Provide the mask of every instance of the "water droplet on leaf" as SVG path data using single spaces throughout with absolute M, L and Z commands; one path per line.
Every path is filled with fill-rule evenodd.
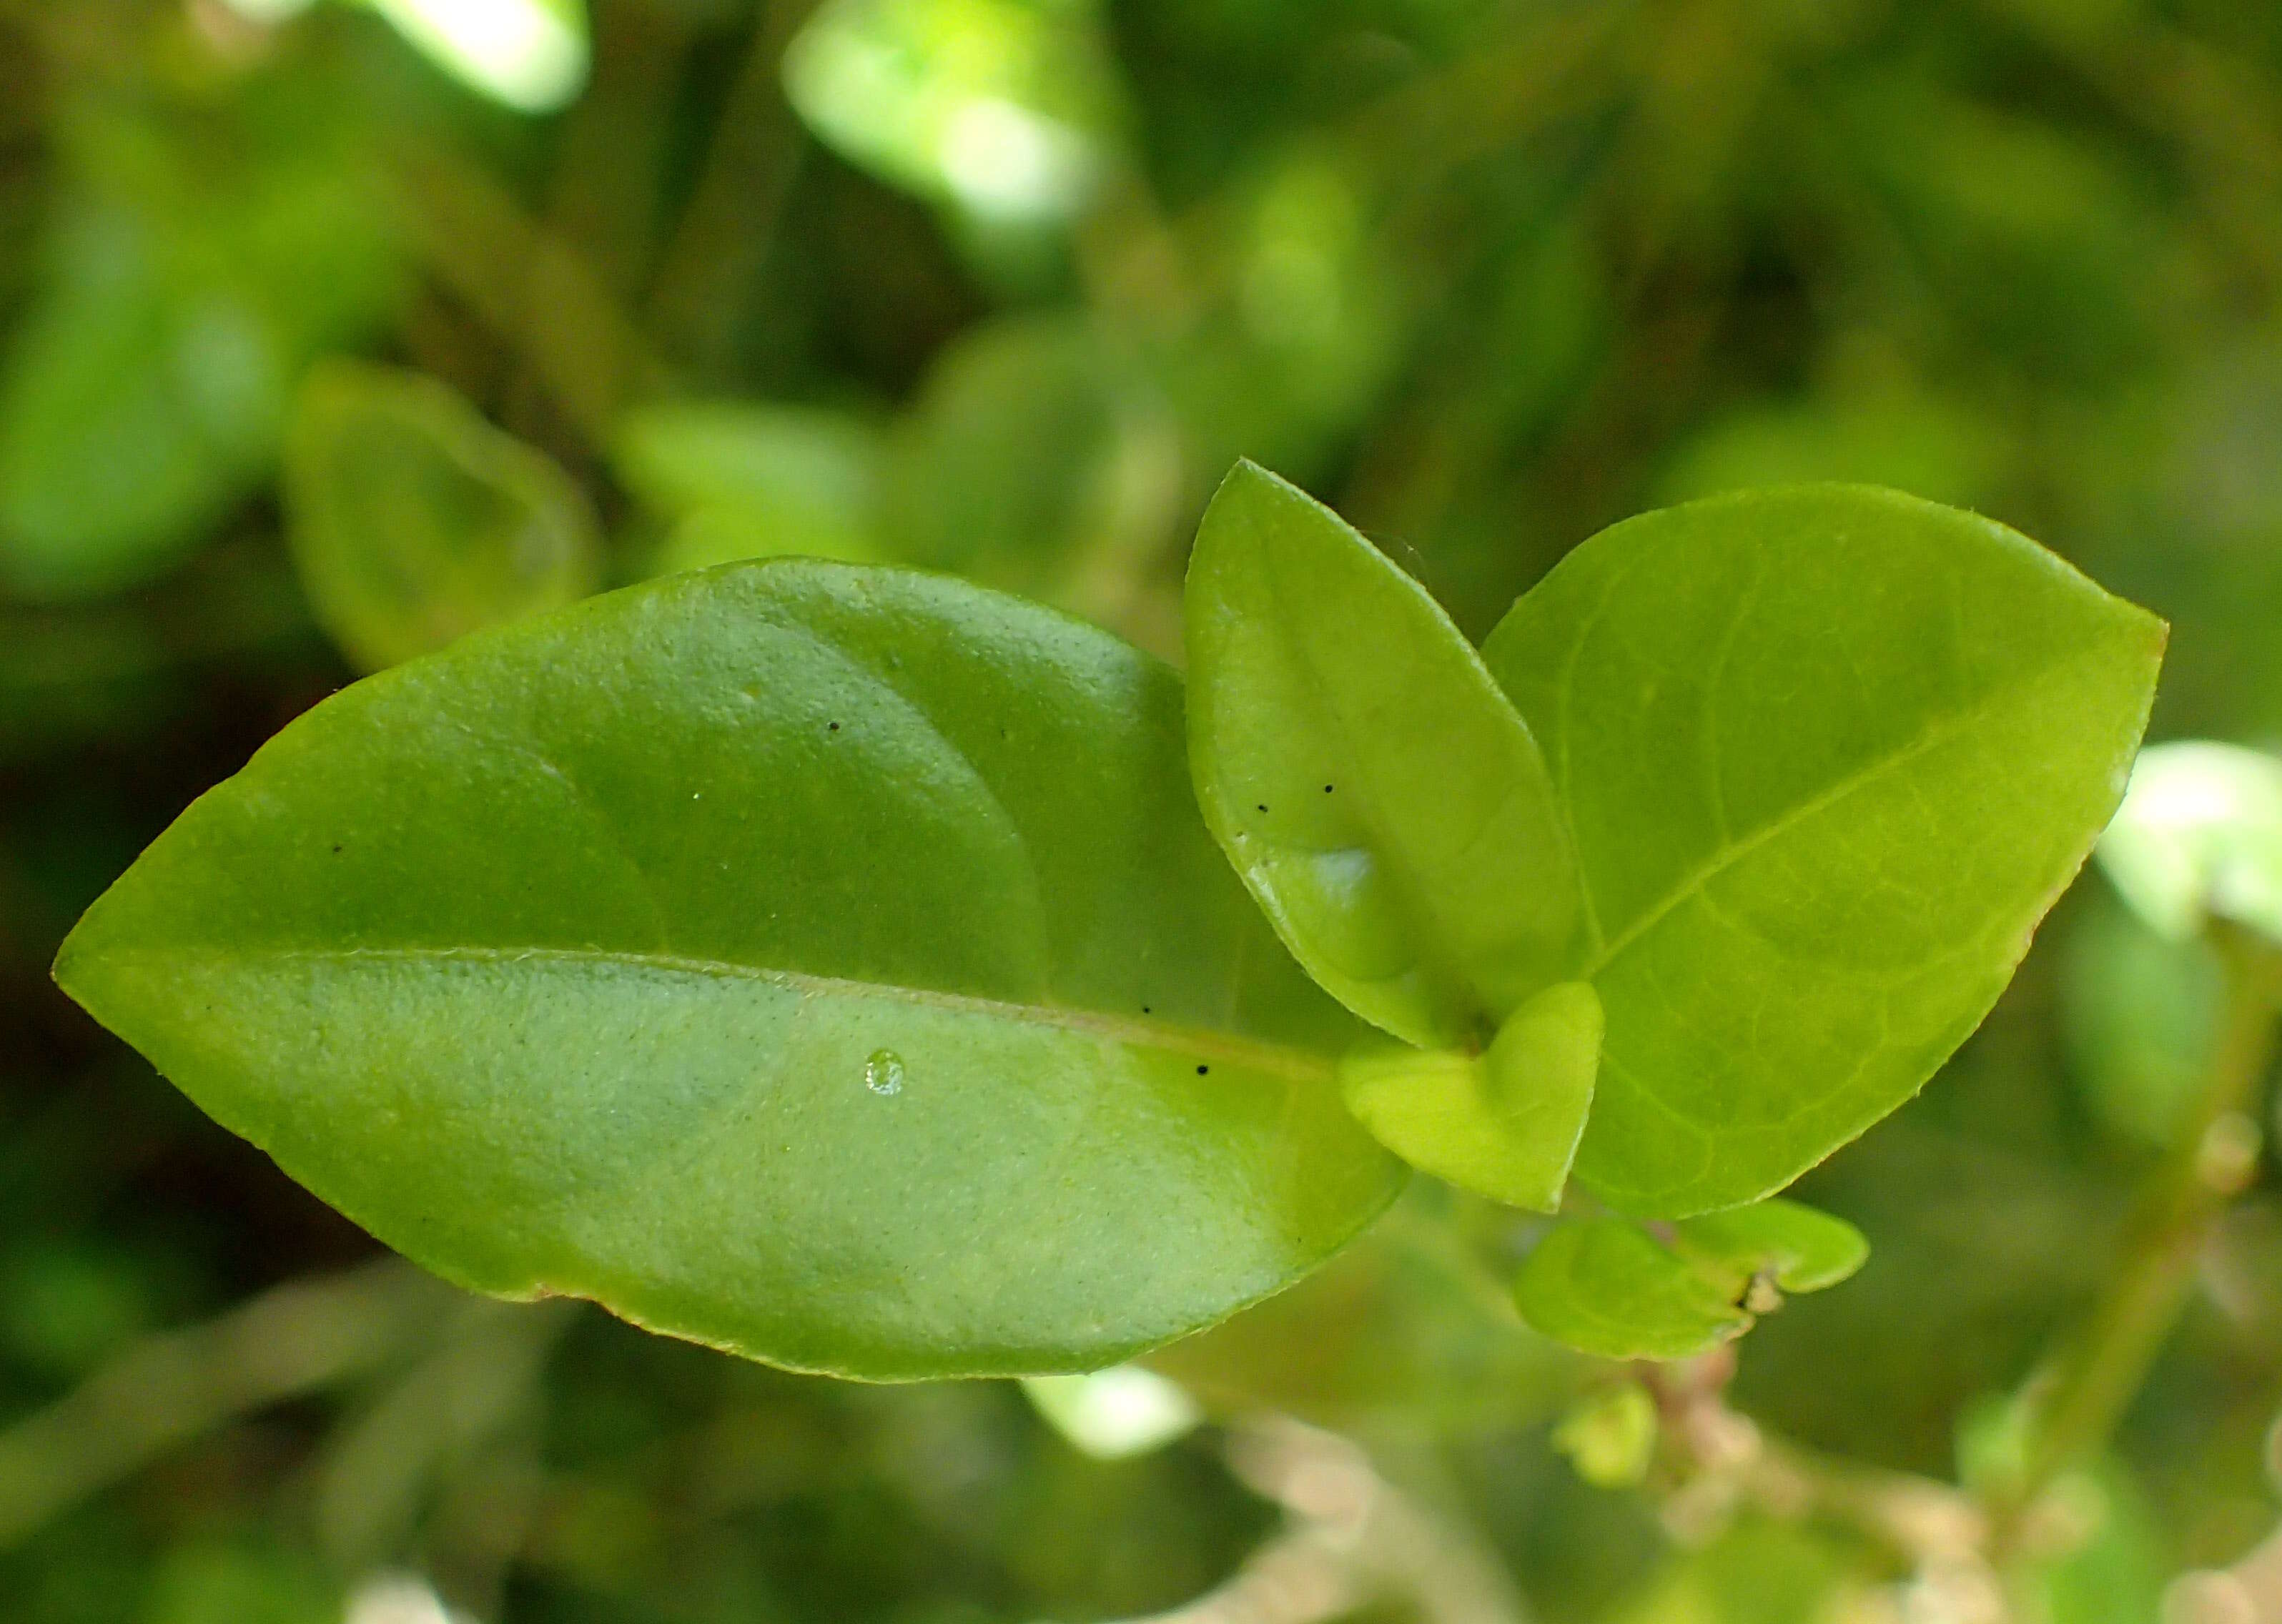
M 899 1094 L 903 1087 L 905 1069 L 902 1058 L 891 1050 L 882 1049 L 874 1052 L 866 1062 L 865 1082 L 868 1088 L 875 1094 L 890 1096 Z

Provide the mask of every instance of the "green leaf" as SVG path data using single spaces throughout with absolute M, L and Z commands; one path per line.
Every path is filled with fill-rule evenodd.
M 1551 1231 L 1525 1261 L 1515 1283 L 1516 1303 L 1525 1320 L 1539 1332 L 1577 1349 L 1608 1358 L 1672 1360 L 1692 1357 L 1747 1331 L 1753 1317 L 1716 1278 L 1695 1267 L 1628 1219 L 1597 1218 L 1564 1223 Z
M 1543 745 L 1587 893 L 1584 953 L 1570 972 L 1595 985 L 1608 1019 L 1594 1114 L 1578 1158 L 1577 1179 L 1611 1206 L 1642 1216 L 1675 1217 L 1740 1203 L 1779 1188 L 1909 1098 L 1983 1018 L 2116 803 L 2151 699 L 2165 634 L 2160 621 L 2108 595 L 2025 538 L 1987 520 L 1868 487 L 1814 486 L 1717 499 L 1630 520 L 1584 543 L 1523 599 L 1488 641 L 1486 659 Z
M 363 0 L 433 62 L 470 88 L 518 111 L 538 114 L 559 109 L 575 98 L 587 81 L 592 50 L 583 0 L 485 0 L 478 5 L 462 0 Z
M 762 557 L 800 555 L 859 562 L 880 562 L 879 523 L 884 448 L 872 426 L 850 414 L 824 409 L 729 401 L 677 401 L 648 406 L 631 413 L 619 427 L 612 459 L 617 476 L 649 510 L 678 523 L 657 563 L 658 573 Z
M 2152 746 L 2140 753 L 2122 803 L 2096 847 L 2100 863 L 2128 904 L 2150 927 L 2176 941 L 2197 934 L 2210 914 L 2224 916 L 2282 943 L 2282 761 L 2263 752 L 2220 743 L 2188 741 Z
M 563 606 L 591 592 L 600 576 L 601 544 L 584 492 L 550 458 L 494 428 L 449 387 L 424 375 L 337 361 L 314 371 L 304 389 L 287 444 L 285 487 L 290 537 L 297 567 L 317 616 L 353 660 L 371 670 L 445 647 L 470 631 Z
M 1539 994 L 1513 1017 L 1485 1054 L 1477 1057 L 1443 1051 L 1365 1051 L 1343 1061 L 1339 1072 L 1348 1108 L 1381 1143 L 1422 1171 L 1508 1204 L 1546 1212 L 1556 1210 L 1589 1110 L 1603 1027 L 1599 1001 L 1587 983 L 1564 983 Z
M 1164 555 L 1187 495 L 1179 435 L 1117 341 L 1095 322 L 1060 314 L 1026 314 L 983 323 L 966 332 L 938 356 L 893 437 L 885 484 L 885 535 L 895 559 L 959 573 L 1076 611 L 1098 623 L 1133 626 L 1137 606 L 1160 592 Z
M 2219 1051 L 2227 1001 L 2227 963 L 2217 945 L 2200 935 L 2177 939 L 2160 934 L 2122 904 L 2103 899 L 2077 913 L 2059 963 L 2059 1029 L 2068 1068 L 2092 1116 L 2108 1131 L 2139 1144 L 2168 1147 L 2191 1128 Z
M 1655 1400 L 1640 1383 L 1629 1380 L 1588 1396 L 1571 1410 L 1556 1427 L 1551 1436 L 1553 1446 L 1571 1460 L 1580 1479 L 1597 1487 L 1614 1489 L 1638 1486 L 1645 1478 L 1653 1461 L 1660 1427 Z
M 0 384 L 0 575 L 16 592 L 40 599 L 70 599 L 115 591 L 179 563 L 261 471 L 282 416 L 285 362 L 273 322 L 241 288 L 168 286 L 144 223 L 105 210 L 78 220 L 57 251 L 56 285 L 30 313 Z
M 1098 1372 L 1027 1378 L 1021 1384 L 1025 1396 L 1042 1416 L 1070 1444 L 1085 1455 L 1106 1461 L 1149 1454 L 1193 1430 L 1204 1418 L 1199 1406 L 1176 1383 L 1138 1365 L 1126 1364 Z
M 1797 1294 L 1825 1289 L 1851 1277 L 1868 1257 L 1868 1244 L 1859 1230 L 1845 1221 L 1791 1201 L 1774 1199 L 1686 1220 L 1674 1226 L 1674 1244 L 1680 1252 L 1736 1288 L 1745 1287 L 1755 1276 L 1765 1275 L 1779 1289 Z
M 1180 684 L 1169 670 L 1094 629 L 946 578 L 795 560 L 667 577 L 468 642 L 353 686 L 298 721 L 167 831 L 76 928 L 57 963 L 64 987 L 212 1113 L 380 1237 L 455 1281 L 502 1296 L 590 1295 L 639 1323 L 791 1366 L 887 1380 L 1098 1369 L 1283 1288 L 1339 1249 L 1389 1202 L 1404 1176 L 1342 1110 L 1332 1062 L 1362 1031 L 1285 958 L 1198 822 L 1184 779 Z
M 831 0 L 812 15 L 784 55 L 785 88 L 793 105 L 822 141 L 853 163 L 892 183 L 990 220 L 1067 220 L 1089 200 L 1116 154 L 1117 89 L 1091 0 L 1045 4 L 1030 0 Z
M 1424 1048 L 1470 1047 L 1561 974 L 1578 921 L 1578 884 L 1543 764 L 1533 739 L 1477 655 L 1423 589 L 1324 507 L 1268 472 L 1244 462 L 1230 475 L 1203 520 L 1185 588 L 1192 767 L 1207 823 L 1293 954 L 1344 1004 L 1399 1038 Z
M 1220 1415 L 1238 1417 L 1271 1410 L 1333 1430 L 1394 1428 L 1471 1435 L 1548 1420 L 1572 1399 L 1591 1370 L 1574 1353 L 1530 1332 L 1518 1319 L 1511 1298 L 1491 1280 L 1451 1219 L 1449 1193 L 1421 1179 L 1352 1246 L 1292 1290 L 1147 1356 L 1149 1366 L 1171 1376 Z
M 276 107 L 249 92 L 243 120 L 184 127 L 107 99 L 75 106 L 58 131 L 72 188 L 44 249 L 45 272 L 0 369 L 0 584 L 22 596 L 59 600 L 115 592 L 179 565 L 270 472 L 294 383 L 318 349 L 360 336 L 393 296 L 392 257 L 371 185 L 327 112 Z
M 1827 1529 L 1810 1520 L 1778 1520 L 1747 1510 L 1704 1546 L 1680 1543 L 1642 1596 L 1607 1614 L 1609 1624 L 1822 1624 L 1862 1614 L 1877 1617 L 1885 1596 L 1870 1602 L 1857 1601 L 1871 1586 L 1859 1577 L 1867 1564 L 1850 1531 Z
M 1772 1200 L 1677 1223 L 1663 1241 L 1629 1219 L 1597 1218 L 1564 1224 L 1548 1235 L 1525 1263 L 1515 1285 L 1517 1303 L 1533 1327 L 1574 1348 L 1607 1357 L 1673 1359 L 1698 1354 L 1749 1329 L 1756 1317 L 1781 1306 L 1781 1293 L 1822 1290 L 1851 1276 L 1867 1257 L 1867 1242 L 1851 1225 L 1796 1203 Z

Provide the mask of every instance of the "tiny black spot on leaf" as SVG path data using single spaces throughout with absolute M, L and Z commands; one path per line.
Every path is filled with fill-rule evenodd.
M 1208 1074 L 1209 1065 L 1200 1063 L 1196 1068 L 1197 1074 L 1200 1076 Z

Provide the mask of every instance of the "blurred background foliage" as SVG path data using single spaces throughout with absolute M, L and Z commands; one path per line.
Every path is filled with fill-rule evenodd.
M 1171 654 L 1184 545 L 1212 483 L 1242 453 L 1301 480 L 1373 534 L 1479 635 L 1571 545 L 1640 508 L 1730 487 L 1829 476 L 1883 482 L 2005 518 L 2175 622 L 2156 734 L 2282 740 L 2282 10 L 2257 0 L 0 0 L 0 1617 L 58 1624 L 1098 1620 L 1166 1614 L 1197 1624 L 1512 1620 L 1650 1624 L 2282 1620 L 2275 1413 L 2282 1399 L 2282 1219 L 2251 1115 L 2228 1118 L 2247 1192 L 2171 1271 L 2188 1299 L 2104 1454 L 2062 1476 L 1992 1588 L 1977 1512 L 2019 1452 L 2014 1396 L 2131 1272 L 2131 1193 L 2177 1156 L 2223 1033 L 2226 971 L 2210 939 L 2161 935 L 2093 878 L 2066 900 L 1997 1016 L 1918 1102 L 1806 1181 L 1876 1246 L 1858 1281 L 1774 1317 L 1724 1365 L 1635 1383 L 1533 1342 L 1485 1272 L 1530 1233 L 1428 1187 L 1316 1280 L 1134 1372 L 1088 1384 L 868 1388 L 786 1375 L 647 1337 L 588 1310 L 473 1302 L 384 1257 L 79 1017 L 44 975 L 67 923 L 181 808 L 318 697 L 469 630 L 651 574 L 774 552 L 920 563 L 1045 598 Z

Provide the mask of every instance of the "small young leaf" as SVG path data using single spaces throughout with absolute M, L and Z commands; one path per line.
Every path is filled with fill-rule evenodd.
M 1348 1107 L 1380 1142 L 1421 1170 L 1506 1204 L 1548 1213 L 1557 1209 L 1590 1105 L 1602 1032 L 1601 1006 L 1588 984 L 1564 982 L 1533 998 L 1508 1022 L 1488 1050 L 1478 1058 L 1445 1051 L 1366 1051 L 1344 1061 L 1339 1071 Z
M 1579 888 L 1538 747 L 1473 651 L 1427 593 L 1324 507 L 1247 462 L 1230 473 L 1203 520 L 1185 589 L 1192 764 L 1206 821 L 1294 955 L 1335 997 L 1393 1034 L 1421 1048 L 1464 1048 L 1494 1029 L 1533 994 L 1558 979 L 1577 923 Z
M 2126 901 L 2152 928 L 2176 940 L 2194 935 L 2212 913 L 2227 917 L 2282 943 L 2282 762 L 2265 753 L 2219 743 L 2188 741 L 2152 746 L 2140 753 L 2122 804 L 2096 847 L 2100 863 Z
M 670 577 L 483 636 L 353 686 L 299 719 L 161 836 L 65 943 L 58 979 L 213 1114 L 387 1241 L 455 1281 L 502 1296 L 589 1295 L 642 1324 L 784 1365 L 883 1380 L 1094 1369 L 1213 1321 L 1290 1283 L 1339 1249 L 1392 1199 L 1404 1175 L 1340 1107 L 1332 1060 L 1364 1032 L 1285 956 L 1198 821 L 1184 775 L 1180 684 L 1171 671 L 1094 629 L 947 578 L 791 560 Z
M 1517 1303 L 1533 1327 L 1579 1349 L 1609 1357 L 1666 1359 L 1689 1357 L 1747 1331 L 1757 1316 L 1780 1306 L 1781 1291 L 1802 1293 L 1827 1288 L 1851 1276 L 1867 1257 L 1867 1243 L 1851 1224 L 1797 1203 L 1774 1200 L 1674 1224 L 1667 1244 L 1629 1219 L 1590 1218 L 1556 1227 L 1527 1259 L 1516 1283 Z
M 1784 1292 L 1805 1293 L 1826 1289 L 1852 1276 L 1867 1258 L 1868 1244 L 1859 1230 L 1845 1221 L 1792 1201 L 1773 1199 L 1683 1221 L 1673 1227 L 1677 1249 L 1739 1291 L 1762 1273 Z
M 1517 1304 L 1526 1321 L 1540 1333 L 1584 1352 L 1615 1359 L 1679 1359 L 1702 1353 L 1748 1330 L 1753 1316 L 1711 1275 L 1695 1267 L 1631 1221 L 1615 1218 L 1595 1218 L 1564 1223 L 1550 1232 L 1524 1263 L 1514 1287 Z
M 1487 643 L 1486 661 L 1541 741 L 1574 843 L 1586 899 L 1585 952 L 1570 972 L 1595 983 L 1609 1024 L 1593 1117 L 1577 1162 L 1578 1179 L 1615 1208 L 1645 1217 L 1677 1217 L 1742 1203 L 1777 1189 L 1908 1099 L 1984 1016 L 2116 803 L 2151 699 L 2165 634 L 2161 622 L 2100 590 L 2023 537 L 1975 516 L 1867 487 L 1814 486 L 1712 499 L 1632 520 L 1587 541 L 1519 603 Z
M 1551 1439 L 1554 1447 L 1570 1459 L 1580 1478 L 1597 1487 L 1614 1489 L 1636 1486 L 1644 1480 L 1653 1461 L 1660 1427 L 1655 1400 L 1640 1383 L 1627 1380 L 1613 1388 L 1588 1396 L 1572 1409 L 1555 1427 Z
M 462 398 L 431 376 L 336 361 L 314 372 L 303 391 L 287 445 L 285 492 L 293 557 L 317 616 L 353 660 L 369 670 L 442 648 L 470 630 L 565 605 L 593 591 L 600 573 L 600 543 L 591 510 L 575 483 L 545 454 L 493 427 Z

